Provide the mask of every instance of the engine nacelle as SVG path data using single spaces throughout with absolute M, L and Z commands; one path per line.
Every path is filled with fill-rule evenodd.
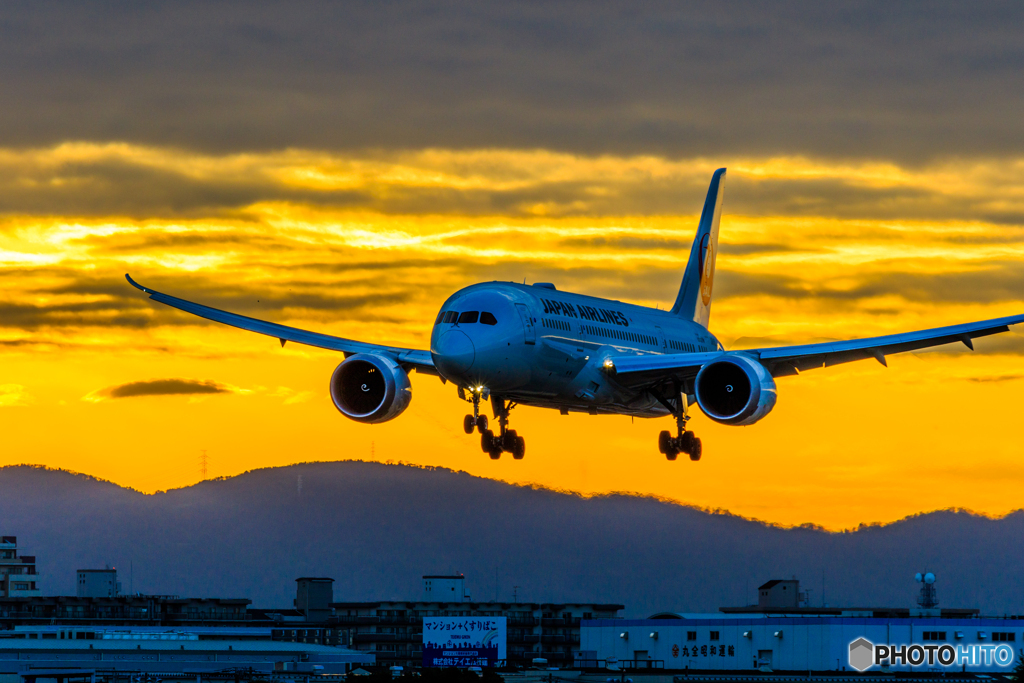
M 742 354 L 727 356 L 703 365 L 695 380 L 695 394 L 701 410 L 711 419 L 722 424 L 741 426 L 753 424 L 767 415 L 776 404 L 777 390 L 771 374 L 758 362 Z
M 338 365 L 331 377 L 330 394 L 336 408 L 348 418 L 365 423 L 381 423 L 395 418 L 407 408 L 411 400 L 411 386 L 407 373 L 394 361 L 388 357 L 370 354 L 359 353 L 351 356 Z

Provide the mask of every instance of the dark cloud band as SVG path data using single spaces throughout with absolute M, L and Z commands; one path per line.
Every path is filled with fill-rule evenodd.
M 754 5 L 738 2 L 616 4 L 583 2 L 521 3 L 492 0 L 484 2 L 320 3 L 299 6 L 282 2 L 57 4 L 43 1 L 6 6 L 0 28 L 0 59 L 5 106 L 0 111 L 0 145 L 46 145 L 67 139 L 131 141 L 214 150 L 305 148 L 543 148 L 595 153 L 713 156 L 799 154 L 920 160 L 937 155 L 1002 155 L 1019 147 L 1022 129 L 1024 50 L 1018 36 L 1024 13 L 1021 3 L 822 3 L 811 0 Z
M 153 396 L 186 395 L 200 395 L 234 393 L 233 389 L 223 384 L 208 380 L 172 379 L 159 379 L 153 380 L 132 382 L 105 388 L 95 393 L 96 396 L 113 399 Z

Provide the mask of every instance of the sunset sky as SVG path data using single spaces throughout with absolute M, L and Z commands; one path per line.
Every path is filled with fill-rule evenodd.
M 82 472 L 149 492 L 196 483 L 204 450 L 210 477 L 310 460 L 370 459 L 454 468 L 487 477 L 581 492 L 638 492 L 787 525 L 813 523 L 837 530 L 951 506 L 999 516 L 1022 506 L 1024 330 L 930 351 L 781 377 L 775 412 L 751 428 L 724 427 L 698 415 L 690 424 L 704 442 L 704 460 L 668 462 L 657 451 L 656 434 L 672 422 L 516 409 L 512 425 L 528 439 L 527 459 L 491 461 L 460 428 L 466 405 L 435 377 L 412 374 L 413 402 L 399 419 L 372 427 L 348 421 L 331 405 L 326 383 L 342 356 L 219 326 L 158 305 L 127 285 L 124 273 L 155 289 L 251 316 L 362 340 L 424 348 L 441 301 L 458 288 L 484 280 L 552 281 L 560 288 L 664 308 L 674 300 L 711 172 L 728 166 L 711 329 L 728 348 L 873 336 L 1024 312 L 1024 49 L 1020 5 L 846 5 L 626 5 L 504 2 L 460 5 L 177 4 L 19 5 L 0 9 L 0 413 L 0 464 L 32 463 Z

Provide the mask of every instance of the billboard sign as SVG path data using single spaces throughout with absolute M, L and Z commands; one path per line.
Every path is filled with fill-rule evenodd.
M 495 666 L 506 659 L 506 617 L 423 617 L 423 667 L 444 667 Z

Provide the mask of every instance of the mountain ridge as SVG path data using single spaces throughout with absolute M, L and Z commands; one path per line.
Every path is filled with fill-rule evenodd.
M 900 518 L 885 522 L 862 522 L 853 527 L 830 529 L 814 522 L 786 524 L 739 514 L 725 508 L 702 506 L 655 494 L 626 491 L 611 491 L 592 493 L 581 492 L 566 488 L 557 488 L 533 482 L 513 483 L 472 474 L 464 470 L 457 470 L 441 466 L 423 465 L 401 461 L 380 461 L 356 459 L 341 460 L 316 460 L 297 462 L 289 465 L 265 467 L 244 471 L 237 474 L 212 477 L 184 486 L 168 489 L 162 489 L 149 493 L 90 474 L 73 470 L 29 463 L 0 466 L 0 473 L 9 469 L 27 469 L 64 474 L 112 486 L 144 496 L 152 496 L 183 491 L 212 482 L 222 482 L 264 471 L 280 470 L 288 467 L 340 463 L 359 463 L 403 467 L 426 471 L 442 471 L 488 481 L 495 481 L 516 488 L 539 490 L 576 497 L 584 500 L 621 496 L 658 502 L 689 509 L 708 514 L 732 517 L 778 529 L 810 529 L 831 534 L 848 533 L 874 527 L 886 527 L 906 522 L 915 518 L 943 513 L 961 514 L 996 521 L 1024 512 L 1024 507 L 1012 509 L 1002 514 L 990 514 L 973 510 L 969 508 L 953 506 L 912 513 Z
M 252 598 L 257 606 L 290 606 L 298 575 L 334 576 L 336 600 L 417 599 L 420 575 L 460 570 L 476 600 L 510 599 L 514 585 L 521 599 L 532 601 L 594 601 L 626 604 L 624 615 L 638 617 L 661 611 L 707 611 L 756 601 L 756 587 L 768 579 L 797 575 L 811 591 L 811 603 L 836 605 L 913 606 L 916 595 L 915 571 L 936 571 L 943 605 L 980 608 L 988 614 L 1024 611 L 1013 570 L 1024 557 L 1019 541 L 1024 531 L 1024 513 L 1020 509 L 996 518 L 956 508 L 916 514 L 893 522 L 832 531 L 812 525 L 781 526 L 718 509 L 709 510 L 656 497 L 621 493 L 590 495 L 486 479 L 455 470 L 352 460 L 304 463 L 249 472 L 149 494 L 84 474 L 26 465 L 0 467 L 0 532 L 18 536 L 22 553 L 37 555 L 44 594 L 72 594 L 75 569 L 118 565 L 125 592 Z

